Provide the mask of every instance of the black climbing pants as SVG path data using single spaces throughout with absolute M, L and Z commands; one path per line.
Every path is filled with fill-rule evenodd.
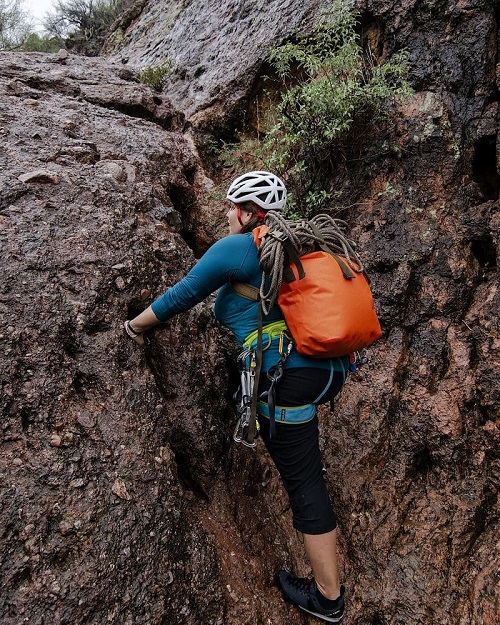
M 298 531 L 309 534 L 322 534 L 334 530 L 337 524 L 324 479 L 324 470 L 319 447 L 318 416 L 306 422 L 292 424 L 276 422 L 276 436 L 269 439 L 269 418 L 259 417 L 261 435 L 268 451 L 276 466 L 288 495 L 293 515 L 293 525 Z M 330 372 L 320 369 L 303 368 L 286 370 L 277 387 L 276 406 L 297 406 L 312 402 L 321 392 L 327 383 Z M 331 385 L 321 401 L 323 403 L 331 400 L 340 390 L 344 382 L 343 373 L 335 373 Z M 265 390 L 265 381 L 258 390 Z

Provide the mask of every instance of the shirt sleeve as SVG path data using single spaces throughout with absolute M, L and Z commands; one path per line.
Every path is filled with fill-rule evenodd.
M 197 304 L 231 280 L 248 281 L 249 277 L 243 268 L 246 260 L 252 248 L 256 249 L 251 236 L 234 234 L 225 237 L 214 244 L 203 256 L 182 280 L 176 284 L 153 302 L 151 306 L 154 313 L 160 321 L 165 321 L 177 314 L 188 310 Z

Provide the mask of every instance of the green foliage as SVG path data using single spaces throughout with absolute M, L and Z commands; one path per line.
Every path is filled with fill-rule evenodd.
M 384 63 L 377 65 L 372 57 L 364 51 L 356 29 L 358 18 L 351 7 L 341 0 L 335 0 L 309 34 L 297 36 L 296 43 L 289 43 L 272 51 L 268 59 L 281 81 L 283 90 L 276 112 L 276 122 L 267 134 L 263 147 L 264 153 L 268 155 L 264 163 L 268 168 L 286 177 L 295 211 L 305 216 L 321 211 L 332 197 L 327 184 L 336 166 L 348 159 L 349 150 L 361 127 L 365 130 L 380 121 L 388 112 L 390 103 L 412 92 L 407 80 L 408 65 L 406 52 L 397 53 Z
M 31 33 L 24 42 L 21 49 L 26 52 L 36 52 L 34 51 L 50 53 L 57 52 L 61 47 L 61 42 L 54 38 L 47 35 L 40 35 L 37 33 Z
M 378 197 L 389 197 L 393 195 L 396 191 L 396 190 L 389 182 L 385 182 L 384 189 L 383 191 L 378 193 Z
M 148 66 L 142 70 L 139 76 L 141 82 L 160 92 L 166 81 L 173 71 L 173 63 L 170 59 L 161 64 L 153 66 Z

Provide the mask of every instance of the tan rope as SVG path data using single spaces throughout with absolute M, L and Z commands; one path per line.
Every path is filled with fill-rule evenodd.
M 358 273 L 362 273 L 364 269 L 356 250 L 356 244 L 346 236 L 347 224 L 342 220 L 333 218 L 325 214 L 320 214 L 314 217 L 310 221 L 304 220 L 294 222 L 283 218 L 280 212 L 270 210 L 267 214 L 265 223 L 270 227 L 272 232 L 280 232 L 289 238 L 299 256 L 306 254 L 315 250 L 320 243 L 326 243 L 330 250 L 345 257 L 352 270 Z M 260 293 L 263 312 L 268 315 L 277 298 L 281 285 L 285 259 L 285 249 L 277 239 L 267 235 L 261 242 L 260 253 L 260 266 L 263 271 Z M 316 236 L 311 227 L 311 223 L 320 231 L 323 241 Z M 266 292 L 267 277 L 269 277 L 269 285 Z

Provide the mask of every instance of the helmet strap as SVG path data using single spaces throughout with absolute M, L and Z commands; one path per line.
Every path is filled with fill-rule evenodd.
M 244 224 L 241 218 L 241 206 L 239 205 L 237 205 L 237 217 L 238 221 L 243 228 L 244 226 Z

